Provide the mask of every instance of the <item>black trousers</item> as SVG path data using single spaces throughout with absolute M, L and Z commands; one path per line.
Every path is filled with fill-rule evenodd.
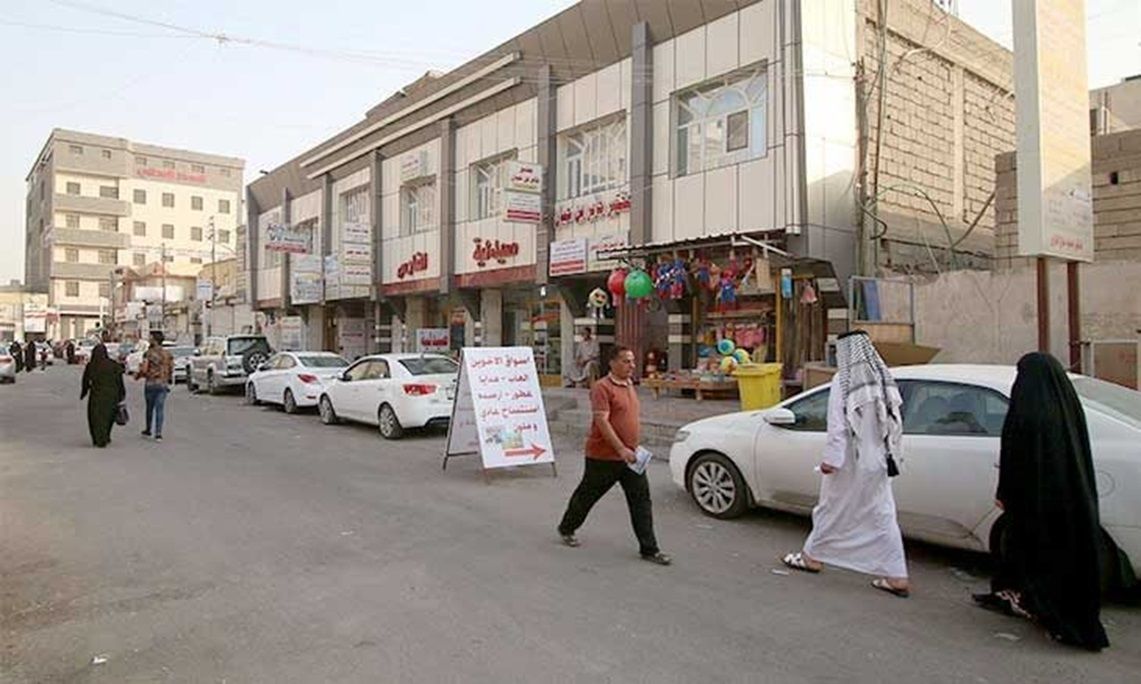
M 646 474 L 638 474 L 628 468 L 625 462 L 586 458 L 583 478 L 572 495 L 565 513 L 558 527 L 559 534 L 571 535 L 582 525 L 593 506 L 616 483 L 620 484 L 625 495 L 633 528 L 643 556 L 657 554 L 659 550 L 653 527 L 652 506 L 648 481 Z

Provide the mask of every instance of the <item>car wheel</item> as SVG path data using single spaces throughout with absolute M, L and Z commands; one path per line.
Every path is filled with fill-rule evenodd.
M 242 357 L 242 367 L 246 374 L 252 374 L 268 359 L 268 355 L 264 351 L 253 349 L 255 350 L 248 350 Z
M 283 403 L 283 409 L 286 414 L 295 414 L 298 410 L 293 393 L 292 393 L 291 389 L 286 389 L 284 394 Z
M 207 386 L 206 390 L 209 395 L 213 396 L 217 394 L 217 388 L 215 384 L 215 381 L 213 372 L 207 372 Z
M 253 382 L 250 382 L 246 384 L 245 399 L 247 405 L 256 406 L 261 403 L 257 397 L 256 388 Z
M 688 488 L 694 500 L 704 513 L 718 519 L 728 519 L 740 516 L 748 508 L 748 496 L 745 482 L 734 464 L 722 454 L 706 453 L 698 457 L 689 471 Z
M 326 425 L 334 425 L 338 423 L 338 419 L 331 401 L 327 395 L 322 395 L 319 401 L 318 408 L 321 422 Z
M 403 428 L 400 423 L 395 412 L 389 404 L 383 404 L 380 408 L 378 414 L 378 423 L 381 436 L 389 440 L 395 440 L 400 439 L 403 435 Z

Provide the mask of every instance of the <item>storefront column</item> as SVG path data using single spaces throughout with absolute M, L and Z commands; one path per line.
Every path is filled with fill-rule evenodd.
M 673 371 L 692 366 L 693 346 L 693 326 L 691 313 L 670 313 L 668 317 L 668 370 Z
M 483 289 L 481 293 L 480 317 L 481 321 L 481 346 L 494 347 L 502 345 L 503 341 L 503 294 L 501 290 L 489 289 Z
M 645 311 L 637 303 L 626 300 L 620 300 L 616 308 L 616 341 L 618 345 L 626 346 L 632 349 L 635 355 L 636 371 L 636 377 L 641 378 L 643 371 L 643 358 L 645 351 L 645 341 L 642 333 L 645 325 Z

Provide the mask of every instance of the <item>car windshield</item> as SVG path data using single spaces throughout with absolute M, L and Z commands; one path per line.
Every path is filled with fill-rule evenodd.
M 424 357 L 400 359 L 400 364 L 406 368 L 412 375 L 448 374 L 458 372 L 458 365 L 449 358 L 441 356 L 422 356 Z
M 193 347 L 172 347 L 167 349 L 174 358 L 181 358 L 193 355 L 194 349 Z
M 1084 403 L 1090 403 L 1100 410 L 1137 427 L 1141 427 L 1141 393 L 1122 386 L 1093 378 L 1084 376 L 1073 379 L 1073 384 L 1077 393 Z
M 298 356 L 298 358 L 303 365 L 310 368 L 343 368 L 349 365 L 346 360 L 338 356 Z
M 258 349 L 264 351 L 268 349 L 268 345 L 265 338 L 257 337 L 249 337 L 247 338 L 232 338 L 228 340 L 228 355 L 235 356 L 242 355 L 252 349 Z

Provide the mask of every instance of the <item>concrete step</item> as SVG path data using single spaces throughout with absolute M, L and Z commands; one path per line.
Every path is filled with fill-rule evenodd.
M 675 433 L 685 422 L 662 419 L 643 419 L 641 422 L 642 444 L 655 452 L 656 457 L 663 458 L 667 456 L 666 450 L 672 445 Z M 549 429 L 553 433 L 585 440 L 588 432 L 592 415 L 589 408 L 576 408 L 561 409 L 554 418 L 549 418 Z

